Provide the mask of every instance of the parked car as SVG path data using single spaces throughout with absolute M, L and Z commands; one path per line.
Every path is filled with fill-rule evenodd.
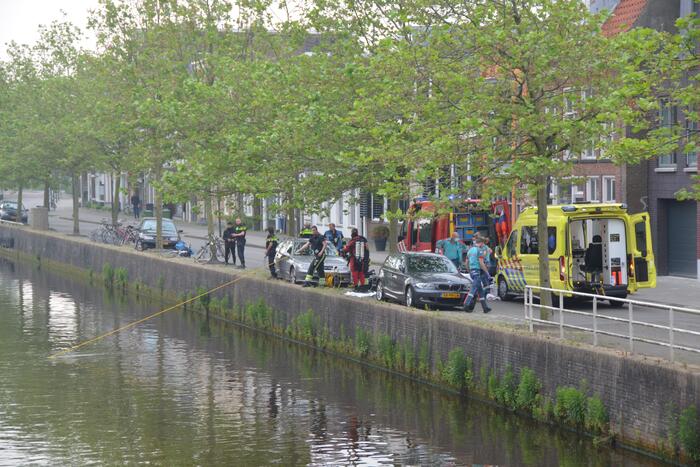
M 18 222 L 26 223 L 28 220 L 28 210 L 24 206 L 21 210 L 20 218 L 18 221 L 18 205 L 17 201 L 2 201 L 0 204 L 0 219 Z
M 138 237 L 135 245 L 137 250 L 144 250 L 150 248 L 155 248 L 156 244 L 156 218 L 150 217 L 142 219 L 138 227 Z M 162 221 L 162 228 L 163 248 L 174 249 L 176 244 L 181 240 L 180 237 L 181 230 L 178 230 L 172 220 L 165 218 Z
M 376 290 L 376 298 L 381 301 L 391 299 L 404 303 L 408 306 L 439 306 L 456 307 L 461 305 L 471 286 L 471 279 L 459 272 L 452 262 L 442 255 L 431 253 L 405 252 L 388 256 L 379 272 Z
M 294 283 L 301 282 L 305 280 L 306 273 L 313 259 L 313 253 L 308 249 L 299 254 L 298 251 L 307 241 L 307 239 L 290 239 L 280 243 L 275 258 L 277 268 L 279 272 L 279 277 Z M 342 286 L 351 283 L 351 277 L 350 270 L 345 259 L 340 255 L 333 245 L 328 244 L 326 250 L 327 256 L 324 262 L 324 268 L 325 272 L 331 272 L 335 271 L 336 279 Z

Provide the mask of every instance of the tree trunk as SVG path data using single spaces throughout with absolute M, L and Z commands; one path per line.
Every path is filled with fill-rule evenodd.
M 156 218 L 156 249 L 160 251 L 163 247 L 162 228 L 162 216 L 163 212 L 162 207 L 162 198 L 160 190 L 156 189 L 154 192 L 154 214 Z M 160 166 L 154 173 L 155 177 L 154 178 L 155 181 L 160 181 L 161 175 L 161 171 Z
M 44 182 L 43 204 L 43 205 L 46 209 L 50 209 L 50 195 L 49 197 L 50 188 L 49 179 L 46 179 Z
M 71 175 L 72 189 L 72 206 L 73 228 L 73 235 L 80 235 L 79 224 L 79 179 L 77 174 L 74 171 Z
M 111 210 L 112 224 L 116 226 L 118 222 L 119 209 L 120 205 L 119 199 L 121 178 L 120 174 L 116 173 L 113 179 L 114 180 L 113 184 L 112 205 Z
M 17 222 L 21 222 L 21 209 L 23 206 L 23 186 L 20 184 L 18 187 L 17 197 L 18 209 L 20 210 Z
M 398 210 L 398 200 L 391 197 L 388 201 L 388 209 L 390 214 L 392 214 L 389 223 L 389 236 L 388 240 L 389 248 L 389 253 L 394 254 L 398 252 L 398 245 L 397 241 L 398 237 L 398 220 L 395 215 Z
M 549 266 L 548 239 L 548 228 L 547 224 L 548 220 L 547 201 L 547 180 L 546 178 L 538 184 L 537 197 L 537 228 L 539 271 L 540 287 L 551 288 Z M 551 293 L 547 291 L 540 291 L 540 304 L 543 306 L 551 306 L 552 302 Z M 550 310 L 540 307 L 540 319 L 549 319 L 551 315 Z
M 288 192 L 286 198 L 287 196 L 287 203 L 286 215 L 287 219 L 286 224 L 286 231 L 287 235 L 293 237 L 297 235 L 297 231 L 298 229 L 296 225 L 295 218 L 295 209 L 291 205 L 291 201 L 293 196 L 291 192 Z
M 244 216 L 244 194 L 240 192 L 236 194 L 236 216 L 239 217 L 243 218 Z
M 210 247 L 211 255 L 210 262 L 217 262 L 216 246 L 213 242 L 214 232 L 214 224 L 212 204 L 211 196 L 208 194 L 204 194 L 204 207 L 207 224 L 207 231 L 208 237 L 211 242 Z

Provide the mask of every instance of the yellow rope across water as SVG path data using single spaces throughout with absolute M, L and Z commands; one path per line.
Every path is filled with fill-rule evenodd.
M 245 274 L 240 276 L 232 280 L 186 300 L 164 309 L 140 319 L 132 322 L 103 334 L 95 337 L 58 352 L 49 356 L 49 359 L 54 359 L 72 352 L 90 344 L 142 323 L 153 318 L 178 308 L 185 304 L 191 302 L 225 287 L 229 286 L 244 278 Z M 248 273 L 255 271 L 255 268 Z

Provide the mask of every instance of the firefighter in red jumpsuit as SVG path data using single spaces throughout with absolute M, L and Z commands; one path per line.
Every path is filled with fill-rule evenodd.
M 348 259 L 352 277 L 353 284 L 356 289 L 361 285 L 365 286 L 365 273 L 369 265 L 369 252 L 367 239 L 359 234 L 357 229 L 353 227 L 351 234 L 351 239 L 343 249 L 343 252 Z

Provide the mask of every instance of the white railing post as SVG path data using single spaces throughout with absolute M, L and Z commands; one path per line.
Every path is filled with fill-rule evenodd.
M 594 296 L 593 299 L 593 345 L 596 346 L 598 345 L 597 326 L 597 296 Z
M 634 352 L 634 347 L 633 326 L 633 305 L 632 303 L 628 303 L 629 317 L 629 348 L 630 352 Z
M 674 362 L 674 308 L 670 306 L 669 311 L 669 340 L 670 358 L 671 362 Z
M 529 330 L 530 332 L 534 332 L 533 314 L 533 290 L 531 286 L 529 289 Z
M 563 294 L 560 290 L 559 297 L 559 318 L 560 338 L 563 339 L 564 337 L 564 328 L 563 323 L 564 325 L 563 308 Z

